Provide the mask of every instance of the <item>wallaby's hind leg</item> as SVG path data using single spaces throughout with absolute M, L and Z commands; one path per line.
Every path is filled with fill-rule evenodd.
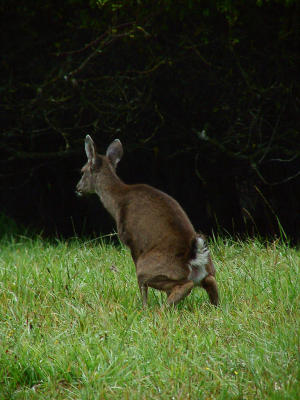
M 212 304 L 216 306 L 217 306 L 219 302 L 219 299 L 217 285 L 215 278 L 213 277 L 215 276 L 209 275 L 205 277 L 201 283 L 202 286 L 206 291 Z
M 167 302 L 168 305 L 176 305 L 176 304 L 187 296 L 188 296 L 194 286 L 194 282 L 192 281 L 188 281 L 184 283 L 183 284 L 174 286 L 172 290 L 167 292 L 168 295 Z
M 144 284 L 144 282 L 140 280 L 139 279 L 138 283 L 141 295 L 143 307 L 145 307 L 147 306 L 148 290 L 148 286 Z

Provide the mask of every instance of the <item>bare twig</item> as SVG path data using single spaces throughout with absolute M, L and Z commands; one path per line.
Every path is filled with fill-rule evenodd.
M 280 109 L 280 111 L 276 120 L 276 122 L 272 132 L 272 134 L 269 141 L 267 146 L 262 156 L 258 162 L 260 164 L 264 159 L 269 152 L 272 144 L 273 142 L 278 129 L 278 128 L 282 113 L 285 108 L 285 103 Z
M 257 165 L 253 163 L 251 163 L 251 166 L 263 183 L 269 186 L 275 186 L 286 183 L 300 176 L 300 170 L 296 173 L 282 180 L 274 182 L 268 182 L 263 176 L 257 167 Z
M 61 53 L 55 55 L 57 55 L 61 57 L 69 55 L 79 54 L 94 46 L 96 46 L 106 37 L 111 36 L 112 32 L 114 31 L 118 31 L 125 28 L 129 26 L 133 26 L 135 23 L 135 21 L 131 21 L 126 23 L 125 23 L 112 27 L 108 30 L 107 30 L 97 38 L 88 43 L 83 47 L 79 49 L 70 51 L 68 51 Z M 140 27 L 137 27 L 137 29 L 142 30 L 145 34 L 149 34 Z
M 52 123 L 49 119 L 47 114 L 45 112 L 44 115 L 45 120 L 49 126 L 50 127 L 55 131 L 59 133 L 60 133 L 63 138 L 65 142 L 65 150 L 68 150 L 70 148 L 70 144 L 66 133 L 62 130 L 58 128 L 53 124 Z
M 72 77 L 76 75 L 83 70 L 90 61 L 96 56 L 100 54 L 104 48 L 108 46 L 112 43 L 116 41 L 117 39 L 128 36 L 132 34 L 132 30 L 131 30 L 121 34 L 114 34 L 109 36 L 91 53 L 88 56 L 77 68 L 65 75 L 65 80 L 69 80 Z
M 291 162 L 298 158 L 300 155 L 300 153 L 299 153 L 297 154 L 296 154 L 292 157 L 288 159 L 283 159 L 279 158 L 267 160 L 267 162 Z

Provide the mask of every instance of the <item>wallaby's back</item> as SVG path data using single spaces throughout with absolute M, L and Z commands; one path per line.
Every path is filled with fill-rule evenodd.
M 170 252 L 174 254 L 182 253 L 183 249 L 186 253 L 190 248 L 192 241 L 196 234 L 192 225 L 186 214 L 176 200 L 164 193 L 148 185 L 139 184 L 137 185 L 129 185 L 120 204 L 120 214 L 117 223 L 120 228 L 121 240 L 123 234 L 125 244 L 129 239 L 130 247 L 134 245 L 134 252 L 144 252 L 154 248 L 158 251 L 164 252 L 167 246 Z

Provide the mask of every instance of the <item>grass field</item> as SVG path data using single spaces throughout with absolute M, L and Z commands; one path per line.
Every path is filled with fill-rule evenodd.
M 280 242 L 266 244 L 256 240 L 238 242 L 228 239 L 215 239 L 210 245 L 216 267 L 221 299 L 221 307 L 215 308 L 209 304 L 205 291 L 196 288 L 177 308 L 165 307 L 165 294 L 150 290 L 149 309 L 142 309 L 137 286 L 134 266 L 127 249 L 95 241 L 69 240 L 52 243 L 38 239 L 30 239 L 19 237 L 2 239 L 0 258 L 0 399 L 221 399 L 299 399 L 299 277 L 300 252 Z

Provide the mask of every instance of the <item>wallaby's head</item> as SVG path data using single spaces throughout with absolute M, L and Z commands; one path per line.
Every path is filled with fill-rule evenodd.
M 123 154 L 123 148 L 121 143 L 119 139 L 114 140 L 108 147 L 105 155 L 101 155 L 97 154 L 96 147 L 91 137 L 88 134 L 85 139 L 85 150 L 87 157 L 88 161 L 81 170 L 82 176 L 76 187 L 76 191 L 78 195 L 88 194 L 95 193 L 97 190 L 101 180 L 101 174 L 107 173 L 107 171 L 115 170 L 117 165 L 121 158 Z

